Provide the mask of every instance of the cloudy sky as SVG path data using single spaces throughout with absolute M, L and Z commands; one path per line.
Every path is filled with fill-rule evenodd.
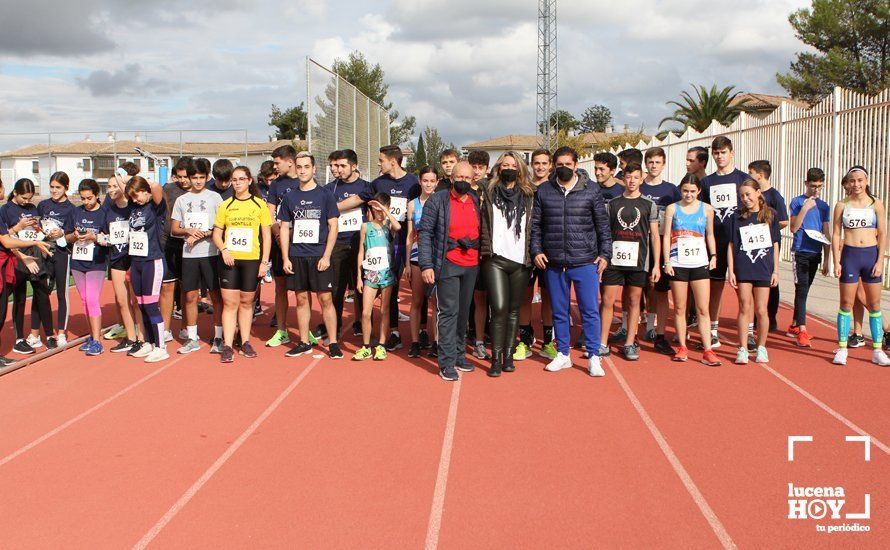
M 385 0 L 381 2 L 306 0 L 138 0 L 54 0 L 0 0 L 0 133 L 62 131 L 209 129 L 247 129 L 251 140 L 266 140 L 272 130 L 266 125 L 270 105 L 291 106 L 305 100 L 305 59 L 307 55 L 326 65 L 356 49 L 383 66 L 390 88 L 389 98 L 401 112 L 416 115 L 419 128 L 430 124 L 458 145 L 503 134 L 534 132 L 537 25 L 535 0 Z M 559 3 L 559 107 L 578 115 L 588 106 L 599 103 L 611 108 L 616 125 L 653 129 L 670 110 L 664 105 L 692 83 L 734 85 L 745 91 L 783 93 L 774 80 L 776 71 L 785 71 L 794 53 L 802 48 L 786 19 L 789 13 L 810 3 L 802 0 L 755 0 L 717 4 L 711 0 L 587 0 Z M 36 136 L 0 137 L 0 148 L 45 140 Z M 216 137 L 239 139 L 234 133 Z

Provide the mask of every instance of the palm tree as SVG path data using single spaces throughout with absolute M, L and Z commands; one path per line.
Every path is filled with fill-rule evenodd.
M 659 128 L 667 122 L 677 122 L 683 125 L 681 133 L 690 127 L 699 132 L 703 131 L 715 120 L 725 126 L 731 124 L 744 109 L 744 105 L 748 102 L 748 98 L 741 100 L 737 99 L 741 92 L 733 92 L 735 86 L 728 86 L 718 91 L 716 85 L 712 85 L 710 91 L 704 85 L 692 86 L 698 96 L 694 100 L 689 92 L 683 91 L 681 94 L 682 102 L 670 101 L 666 104 L 677 106 L 672 116 L 664 118 L 659 124 Z

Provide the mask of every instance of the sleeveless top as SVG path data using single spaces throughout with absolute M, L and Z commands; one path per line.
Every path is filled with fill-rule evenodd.
M 410 256 L 410 261 L 416 264 L 419 260 L 419 254 L 417 244 L 417 233 L 422 215 L 423 205 L 419 197 L 413 200 L 413 210 L 412 221 L 414 228 L 414 241 L 411 245 Z
M 684 212 L 679 202 L 674 204 L 675 208 L 671 230 L 671 242 L 669 260 L 672 267 L 694 268 L 707 266 L 709 262 L 706 245 L 704 259 L 692 263 L 681 261 L 678 254 L 678 239 L 683 238 L 705 239 L 707 219 L 704 203 L 699 200 L 699 207 L 695 212 L 688 214 Z
M 363 271 L 363 278 L 365 282 L 380 286 L 387 286 L 393 283 L 393 275 L 391 263 L 393 260 L 391 247 L 392 235 L 388 222 L 381 228 L 375 227 L 372 222 L 365 222 L 366 230 L 364 244 L 364 260 L 363 265 L 359 266 Z M 375 255 L 372 250 L 383 255 L 386 259 L 384 263 L 385 267 L 375 268 L 368 265 L 370 257 Z M 375 263 L 380 266 L 379 261 Z
M 861 228 L 873 229 L 877 229 L 877 216 L 874 207 L 874 200 L 865 208 L 855 208 L 850 206 L 847 200 L 844 200 L 844 208 L 842 216 L 842 224 L 845 229 L 863 229 Z

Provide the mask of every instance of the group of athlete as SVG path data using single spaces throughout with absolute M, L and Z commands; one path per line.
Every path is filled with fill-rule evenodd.
M 137 165 L 125 162 L 109 180 L 104 199 L 97 181 L 87 178 L 77 185 L 78 206 L 69 197 L 69 177 L 60 171 L 50 176 L 50 197 L 34 205 L 35 183 L 18 179 L 0 210 L 1 325 L 11 291 L 16 353 L 31 354 L 40 346 L 54 347 L 67 345 L 68 281 L 72 276 L 91 329 L 80 350 L 90 357 L 104 353 L 103 337 L 120 340 L 108 351 L 156 362 L 167 360 L 173 318 L 182 319 L 180 354 L 194 353 L 206 345 L 225 362 L 258 356 L 250 336 L 262 280 L 274 285 L 273 335 L 264 345 L 271 348 L 289 344 L 288 358 L 308 353 L 321 343 L 333 360 L 344 357 L 339 344 L 348 289 L 355 292 L 352 334 L 362 340 L 353 360 L 380 360 L 403 345 L 399 324 L 399 286 L 410 285 L 409 357 L 436 357 L 442 379 L 458 380 L 458 372 L 475 370 L 465 356 L 468 341 L 476 358 L 490 361 L 489 377 L 515 370 L 515 362 L 529 358 L 536 343 L 531 304 L 539 300 L 543 332 L 538 353 L 550 361 L 544 369 L 555 372 L 573 365 L 569 353 L 573 325 L 581 324 L 574 346 L 585 349 L 591 376 L 603 376 L 601 360 L 616 348 L 626 360 L 639 360 L 638 325 L 646 319 L 641 339 L 677 362 L 689 360 L 688 329 L 698 325 L 702 363 L 720 366 L 718 327 L 724 284 L 728 281 L 739 299 L 736 363 L 768 362 L 767 335 L 777 329 L 780 233 L 787 226 L 793 234 L 794 319 L 786 334 L 800 347 L 812 346 L 806 326 L 806 298 L 819 268 L 826 275 L 831 264 L 840 281 L 837 364 L 846 364 L 848 348 L 865 345 L 861 326 L 867 310 L 875 364 L 889 366 L 880 302 L 887 219 L 883 203 L 871 194 L 866 168 L 854 165 L 842 179 L 847 196 L 832 208 L 818 197 L 826 179 L 819 167 L 805 173 L 805 193 L 787 202 L 771 184 L 771 166 L 767 160 L 751 162 L 746 173 L 736 168 L 731 140 L 722 137 L 687 152 L 686 174 L 677 185 L 663 179 L 667 157 L 661 148 L 595 154 L 593 177 L 578 166 L 578 154 L 570 148 L 534 151 L 530 157 L 506 152 L 491 165 L 486 151 L 472 150 L 464 160 L 454 149 L 441 152 L 438 167 L 423 166 L 416 175 L 405 171 L 400 147 L 384 146 L 378 156 L 379 177 L 363 179 L 354 150 L 335 151 L 327 158 L 332 182 L 318 183 L 314 156 L 287 145 L 276 148 L 255 177 L 247 167 L 185 156 L 176 162 L 164 186 L 140 175 Z M 103 286 L 110 278 L 119 322 L 111 332 L 102 334 Z M 198 335 L 198 315 L 202 309 L 213 314 L 213 335 Z M 33 293 L 30 333 L 23 327 L 28 282 Z M 296 332 L 288 329 L 288 292 L 296 297 Z M 313 295 L 318 303 L 322 321 L 311 330 Z M 665 335 L 671 313 L 676 331 L 672 342 Z M 717 170 L 706 174 L 711 158 Z M 620 302 L 620 329 L 615 311 Z

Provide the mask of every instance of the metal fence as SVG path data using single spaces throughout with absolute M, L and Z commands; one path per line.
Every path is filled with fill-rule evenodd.
M 308 148 L 317 160 L 317 182 L 327 183 L 331 177 L 327 167 L 327 157 L 331 152 L 342 149 L 352 149 L 356 151 L 359 159 L 359 169 L 365 179 L 372 180 L 377 174 L 377 157 L 379 149 L 390 142 L 388 112 L 384 107 L 373 101 L 346 80 L 311 59 L 307 59 L 307 82 Z
M 787 201 L 803 192 L 807 168 L 818 167 L 826 172 L 826 186 L 821 197 L 831 205 L 845 196 L 840 180 L 851 166 L 859 164 L 869 169 L 871 189 L 886 202 L 890 202 L 890 88 L 872 97 L 836 87 L 823 101 L 809 109 L 784 103 L 764 119 L 743 113 L 727 128 L 715 121 L 702 133 L 690 128 L 680 136 L 669 134 L 664 140 L 654 139 L 626 145 L 644 151 L 652 147 L 663 147 L 667 156 L 665 180 L 677 182 L 686 174 L 685 160 L 688 149 L 695 146 L 709 147 L 714 136 L 725 135 L 733 141 L 736 166 L 744 170 L 750 161 L 766 159 L 772 163 L 772 182 Z M 783 236 L 783 260 L 790 261 L 790 232 L 786 229 Z M 593 174 L 593 155 L 580 159 L 580 165 Z M 890 289 L 890 277 L 885 277 L 885 286 Z M 611 150 L 616 154 L 623 148 Z M 888 258 L 885 254 L 885 273 Z

